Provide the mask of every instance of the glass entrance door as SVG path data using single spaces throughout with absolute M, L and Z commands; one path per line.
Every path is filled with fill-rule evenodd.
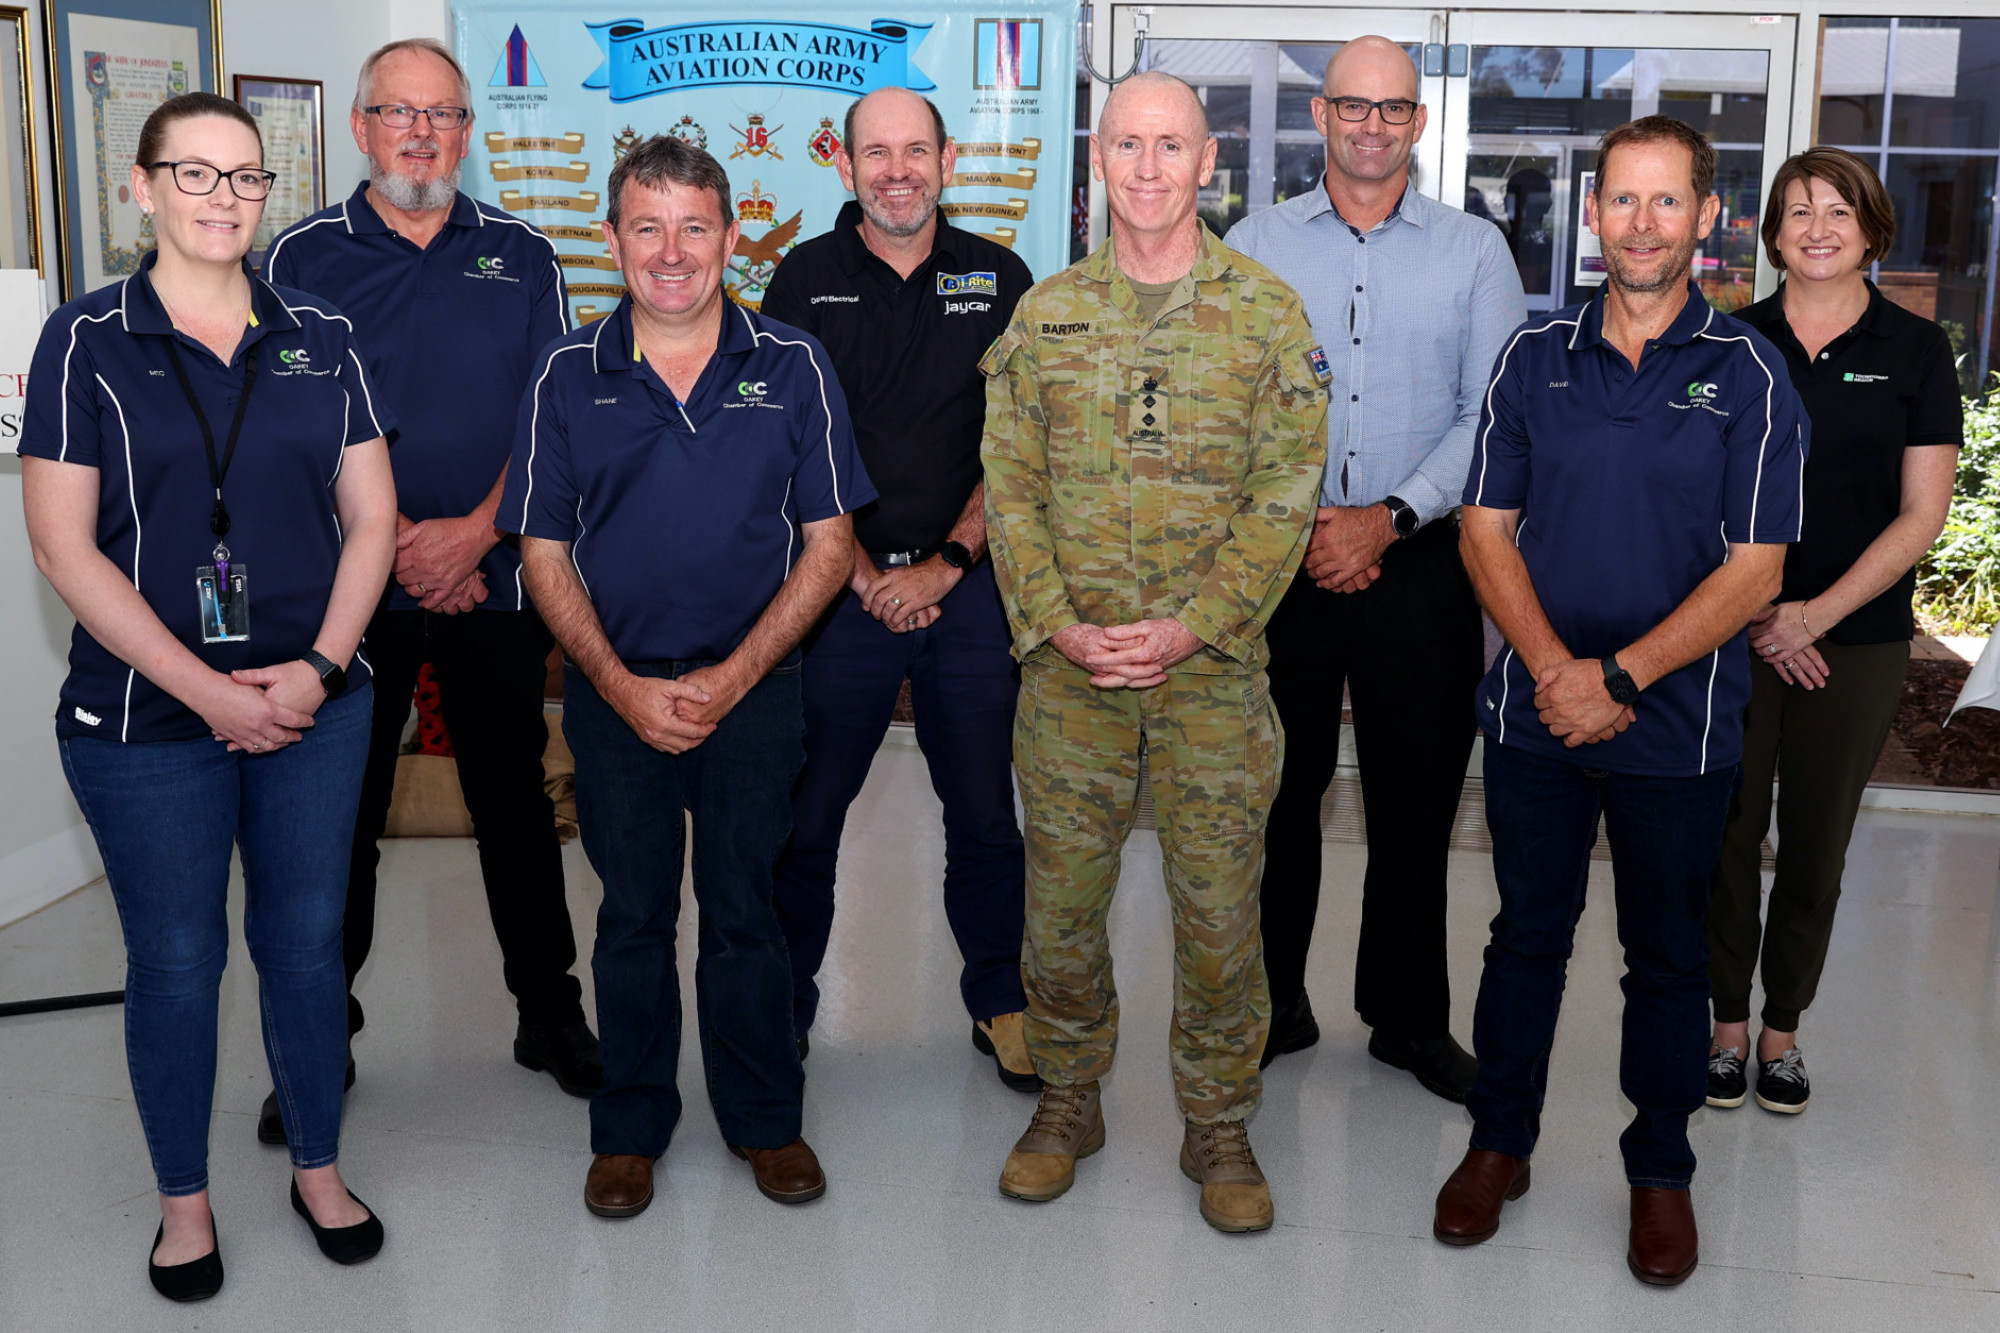
M 1695 277 L 1712 305 L 1730 311 L 1772 288 L 1776 277 L 1763 258 L 1759 229 L 1764 191 L 1784 155 L 1792 97 L 1794 19 L 1762 16 L 1561 15 L 1562 45 L 1548 44 L 1551 15 L 1457 10 L 1449 18 L 1450 42 L 1466 46 L 1466 76 L 1445 81 L 1443 198 L 1491 220 L 1506 234 L 1532 310 L 1557 308 L 1584 299 L 1604 279 L 1595 240 L 1584 224 L 1583 202 L 1596 168 L 1595 143 L 1605 130 L 1639 116 L 1664 112 L 1708 134 L 1721 156 L 1716 189 L 1723 206 L 1716 228 L 1695 258 Z

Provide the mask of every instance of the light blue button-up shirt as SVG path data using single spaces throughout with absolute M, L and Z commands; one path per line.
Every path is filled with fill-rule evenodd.
M 1322 185 L 1237 223 L 1225 243 L 1273 269 L 1299 292 L 1333 370 L 1323 506 L 1366 506 L 1395 494 L 1427 523 L 1452 511 L 1459 503 L 1473 450 L 1473 437 L 1494 362 L 1508 335 L 1527 318 L 1522 285 L 1501 231 L 1492 224 L 1408 189 L 1391 215 L 1365 234 L 1348 225 L 1335 209 Z

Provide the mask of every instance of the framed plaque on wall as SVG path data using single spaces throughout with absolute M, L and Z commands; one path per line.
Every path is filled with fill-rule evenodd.
M 232 97 L 258 121 L 263 144 L 264 166 L 277 175 L 252 247 L 251 262 L 261 270 L 266 251 L 279 233 L 325 206 L 325 171 L 323 85 L 320 81 L 238 74 L 232 77 Z

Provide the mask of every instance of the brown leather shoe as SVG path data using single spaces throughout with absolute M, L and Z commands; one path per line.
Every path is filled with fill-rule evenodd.
M 1520 1198 L 1530 1189 L 1530 1160 L 1492 1151 L 1470 1149 L 1437 1195 L 1433 1234 L 1436 1239 L 1449 1245 L 1468 1246 L 1483 1242 L 1496 1234 L 1503 1203 Z
M 815 1153 L 802 1137 L 778 1148 L 746 1148 L 730 1145 L 730 1152 L 751 1164 L 757 1189 L 768 1198 L 781 1204 L 797 1204 L 817 1199 L 826 1192 L 826 1179 Z
M 585 1204 L 592 1214 L 608 1218 L 628 1218 L 643 1212 L 653 1200 L 653 1171 L 656 1158 L 642 1155 L 618 1154 L 596 1154 L 588 1173 L 584 1193 Z
M 1674 1286 L 1686 1280 L 1698 1265 L 1698 1234 L 1689 1190 L 1632 1186 L 1631 1192 L 1631 1216 L 1628 1266 L 1636 1278 L 1651 1285 Z

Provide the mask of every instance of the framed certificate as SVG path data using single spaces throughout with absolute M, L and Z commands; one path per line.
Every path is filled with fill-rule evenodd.
M 140 128 L 151 111 L 169 98 L 190 91 L 219 92 L 222 61 L 219 0 L 44 0 L 46 42 L 56 154 L 56 210 L 62 296 L 65 301 L 136 272 L 142 253 L 153 245 L 151 226 L 129 189 Z
M 260 125 L 265 167 L 277 175 L 252 247 L 252 263 L 260 269 L 271 242 L 284 230 L 325 206 L 323 85 L 320 81 L 237 74 L 232 77 L 232 96 Z
M 0 269 L 31 268 L 41 271 L 40 206 L 35 147 L 36 136 L 31 89 L 27 11 L 20 7 L 0 6 Z

